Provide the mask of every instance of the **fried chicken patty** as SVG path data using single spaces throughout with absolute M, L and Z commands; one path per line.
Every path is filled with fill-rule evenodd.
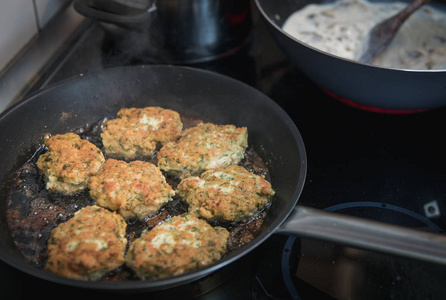
M 179 136 L 183 126 L 179 114 L 175 111 L 158 107 L 147 107 L 143 108 L 125 108 L 120 110 L 117 114 L 117 118 L 108 120 L 104 122 L 101 136 L 105 151 L 107 155 L 117 158 L 124 157 L 122 158 L 134 159 L 139 156 L 142 157 L 152 157 L 156 149 L 157 143 L 163 143 L 174 140 Z
M 247 221 L 257 216 L 262 208 L 268 203 L 268 199 L 275 194 L 269 182 L 262 177 L 248 171 L 244 168 L 240 166 L 235 165 L 226 167 L 225 169 L 211 170 L 202 173 L 200 177 L 192 176 L 184 179 L 178 184 L 176 192 L 189 204 L 188 210 L 190 214 L 211 220 L 236 222 Z
M 89 179 L 92 175 L 96 174 L 102 166 L 105 161 L 104 156 L 100 149 L 90 142 L 82 139 L 76 133 L 67 133 L 55 135 L 49 138 L 44 145 L 48 147 L 48 151 L 40 156 L 37 162 L 37 166 L 44 175 L 47 189 L 53 191 L 68 194 L 72 194 L 83 190 L 87 187 Z
M 142 161 L 133 161 L 128 163 L 124 161 L 112 159 L 107 159 L 102 169 L 94 176 L 90 177 L 89 187 L 91 197 L 95 200 L 97 205 L 108 208 L 114 211 L 118 211 L 125 219 L 136 217 L 142 219 L 149 215 L 155 214 L 166 203 L 171 200 L 175 192 L 167 182 L 164 176 L 157 166 L 151 163 Z
M 176 176 L 180 178 L 184 178 L 190 175 L 198 175 L 205 170 L 222 168 L 233 164 L 237 164 L 243 159 L 247 144 L 248 134 L 246 126 L 238 128 L 233 125 L 218 125 L 210 123 L 201 123 L 201 124 L 183 131 L 180 138 L 176 141 L 167 143 L 162 147 L 158 153 L 158 165 L 160 169 Z
M 82 280 L 97 280 L 112 270 L 118 267 L 124 263 L 124 253 L 127 242 L 125 235 L 127 224 L 120 215 L 95 205 L 93 206 L 88 206 L 80 210 L 68 221 L 60 224 L 52 230 L 50 238 L 48 242 L 48 259 L 45 266 L 46 271 L 58 274 L 65 277 Z
M 130 268 L 134 270 L 136 275 L 142 280 L 161 278 L 177 275 L 206 266 L 220 259 L 226 251 L 226 246 L 229 233 L 224 227 L 213 227 L 203 220 L 188 214 L 183 214 L 171 218 L 159 225 L 155 226 L 152 230 L 143 232 L 142 236 L 131 244 L 125 257 L 126 263 Z

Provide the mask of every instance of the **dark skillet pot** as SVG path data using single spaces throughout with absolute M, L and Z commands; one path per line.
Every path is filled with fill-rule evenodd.
M 3 141 L 0 145 L 0 178 L 1 182 L 0 205 L 0 259 L 16 268 L 33 276 L 58 283 L 77 287 L 113 291 L 156 291 L 183 285 L 200 279 L 236 261 L 259 245 L 274 233 L 294 234 L 305 237 L 327 240 L 342 244 L 442 263 L 446 263 L 446 239 L 441 235 L 405 229 L 323 212 L 313 209 L 296 205 L 304 184 L 307 166 L 304 144 L 297 128 L 285 112 L 273 101 L 255 89 L 233 79 L 210 72 L 188 68 L 164 66 L 135 66 L 110 69 L 99 73 L 72 79 L 49 88 L 15 105 L 0 115 L 0 135 Z M 113 118 L 118 110 L 124 107 L 139 107 L 160 106 L 176 110 L 186 117 L 222 124 L 233 124 L 239 126 L 247 126 L 249 134 L 249 143 L 262 158 L 268 162 L 272 185 L 276 192 L 259 234 L 252 242 L 210 266 L 178 276 L 151 281 L 101 282 L 87 282 L 68 279 L 44 271 L 29 263 L 20 252 L 12 239 L 6 216 L 7 197 L 11 188 L 10 181 L 15 170 L 31 157 L 46 133 L 54 134 L 67 132 L 106 117 Z
M 278 44 L 294 65 L 316 83 L 330 92 L 360 106 L 372 108 L 378 108 L 395 112 L 400 110 L 407 111 L 430 109 L 446 105 L 446 70 L 412 70 L 384 68 L 360 63 L 338 57 L 317 49 L 300 41 L 282 30 L 282 25 L 291 14 L 309 4 L 333 2 L 322 0 L 255 0 L 256 5 Z M 446 6 L 438 6 L 445 10 Z M 440 3 L 432 3 L 433 6 Z

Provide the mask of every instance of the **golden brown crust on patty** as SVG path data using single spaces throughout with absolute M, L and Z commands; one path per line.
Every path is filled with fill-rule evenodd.
M 187 214 L 173 217 L 162 224 L 156 226 L 150 231 L 144 232 L 141 237 L 132 243 L 126 255 L 126 264 L 135 271 L 138 277 L 144 280 L 160 278 L 177 275 L 206 266 L 220 259 L 225 254 L 227 240 L 229 236 L 229 232 L 223 227 L 213 227 L 203 220 Z
M 106 154 L 112 157 L 134 159 L 139 156 L 145 158 L 153 156 L 156 149 L 157 143 L 163 143 L 174 140 L 179 136 L 183 126 L 179 114 L 172 110 L 159 107 L 147 107 L 143 108 L 125 108 L 118 111 L 116 119 L 107 120 L 103 125 L 103 133 L 101 134 L 102 140 Z
M 89 185 L 90 193 L 96 204 L 118 212 L 126 219 L 133 217 L 142 219 L 149 215 L 155 214 L 166 203 L 171 200 L 175 192 L 167 183 L 162 173 L 159 168 L 151 163 L 142 161 L 133 161 L 129 163 L 122 161 L 108 158 L 103 167 L 96 175 L 91 177 Z
M 76 133 L 68 133 L 64 134 L 55 135 L 47 140 L 44 144 L 48 147 L 48 151 L 40 156 L 37 162 L 37 166 L 45 176 L 46 189 L 67 194 L 72 194 L 84 190 L 87 186 L 90 176 L 96 174 L 102 166 L 105 161 L 105 159 L 100 149 L 90 142 L 82 139 Z
M 248 133 L 246 127 L 242 127 L 238 128 L 233 125 L 218 125 L 210 123 L 203 123 L 183 131 L 180 138 L 176 141 L 165 144 L 160 150 L 158 154 L 158 165 L 160 169 L 181 178 L 184 178 L 190 175 L 198 175 L 205 170 L 222 168 L 233 164 L 237 164 L 243 159 L 247 144 Z
M 124 263 L 124 253 L 127 242 L 125 236 L 126 224 L 122 217 L 115 213 L 96 206 L 89 206 L 80 210 L 68 221 L 60 224 L 51 232 L 51 236 L 48 242 L 48 260 L 45 266 L 46 271 L 58 274 L 65 277 L 82 280 L 97 280 L 110 271 L 118 267 Z
M 271 184 L 262 177 L 252 173 L 240 166 L 230 166 L 224 169 L 206 171 L 199 177 L 189 177 L 182 180 L 177 187 L 177 192 L 189 205 L 189 213 L 201 217 L 212 220 L 237 222 L 242 221 L 247 221 L 257 216 L 260 210 L 268 203 L 268 199 L 273 196 L 275 192 L 271 187 Z

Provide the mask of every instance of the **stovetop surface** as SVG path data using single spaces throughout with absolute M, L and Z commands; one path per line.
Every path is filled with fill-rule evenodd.
M 304 140 L 308 158 L 307 178 L 299 204 L 399 225 L 442 233 L 446 227 L 445 211 L 446 199 L 446 138 L 446 108 L 406 114 L 378 113 L 353 107 L 329 95 L 296 69 L 278 48 L 262 21 L 258 18 L 246 47 L 231 56 L 219 60 L 192 66 L 218 72 L 236 78 L 257 88 L 279 104 L 294 121 Z M 441 288 L 446 276 L 446 269 L 442 266 L 333 245 L 329 243 L 284 236 L 273 236 L 247 259 L 248 266 L 223 285 L 199 297 L 204 298 L 273 299 L 443 299 L 446 294 Z M 103 55 L 104 32 L 97 24 L 89 22 L 76 44 L 50 68 L 32 93 L 66 79 L 124 64 L 111 55 Z M 9 298 L 17 299 L 38 295 L 54 298 L 65 291 L 77 296 L 96 295 L 93 291 L 76 290 L 45 282 L 21 273 L 0 262 L 0 281 Z M 106 295 L 112 298 L 117 295 Z

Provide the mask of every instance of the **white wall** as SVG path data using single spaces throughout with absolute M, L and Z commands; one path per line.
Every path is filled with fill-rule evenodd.
M 71 0 L 0 0 L 0 71 L 10 62 L 19 51 L 39 33 L 39 30 L 43 28 L 59 10 L 62 7 Z

